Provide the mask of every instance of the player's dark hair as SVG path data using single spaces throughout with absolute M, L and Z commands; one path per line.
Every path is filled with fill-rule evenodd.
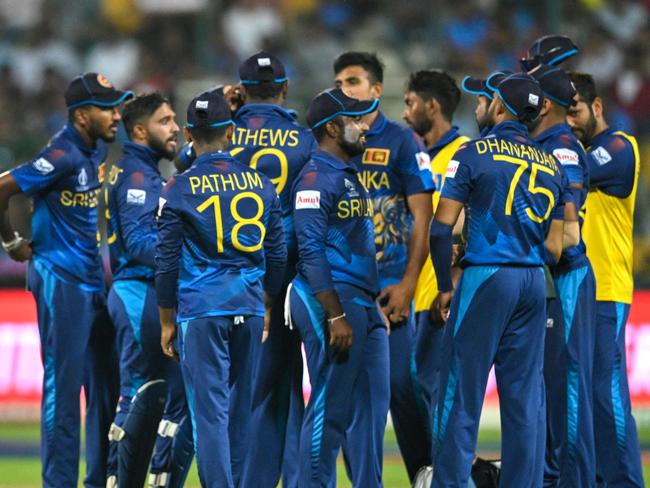
M 263 100 L 275 99 L 279 97 L 284 87 L 286 82 L 277 83 L 272 81 L 263 81 L 256 84 L 249 84 L 245 85 L 247 95 L 251 98 Z
M 369 81 L 373 84 L 378 82 L 383 84 L 383 73 L 385 66 L 379 59 L 375 53 L 349 51 L 342 54 L 334 61 L 334 71 L 335 75 L 350 66 L 360 66 L 368 72 L 369 76 Z
M 224 124 L 223 126 L 213 127 L 200 127 L 188 128 L 193 140 L 199 141 L 199 142 L 207 144 L 212 144 L 218 141 L 224 137 L 229 126 Z
M 407 86 L 407 90 L 414 92 L 426 102 L 434 98 L 440 104 L 443 115 L 447 121 L 451 121 L 454 113 L 460 101 L 461 93 L 455 80 L 449 74 L 442 70 L 434 69 L 416 71 L 410 75 Z
M 164 104 L 170 104 L 169 100 L 158 92 L 141 94 L 126 103 L 122 112 L 122 119 L 128 138 L 131 139 L 132 132 L 135 126 L 151 116 Z
M 590 74 L 577 72 L 568 72 L 569 76 L 574 85 L 577 92 L 582 99 L 584 101 L 590 106 L 598 96 L 594 79 Z

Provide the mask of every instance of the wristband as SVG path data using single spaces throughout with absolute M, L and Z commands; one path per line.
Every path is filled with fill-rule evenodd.
M 3 241 L 1 242 L 3 250 L 8 253 L 18 248 L 20 244 L 23 239 L 17 232 L 14 232 L 14 237 L 11 241 L 7 242 Z
M 332 318 L 328 318 L 327 320 L 329 326 L 330 325 L 334 322 L 341 319 L 346 317 L 346 313 L 345 312 L 340 315 Z

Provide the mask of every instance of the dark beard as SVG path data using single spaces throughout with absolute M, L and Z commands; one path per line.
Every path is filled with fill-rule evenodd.
M 597 122 L 593 113 L 590 110 L 590 116 L 589 121 L 587 125 L 584 130 L 580 129 L 573 129 L 574 134 L 575 134 L 583 145 L 588 146 L 592 138 L 596 128 Z
M 169 160 L 173 160 L 175 156 L 175 150 L 166 149 L 166 141 L 162 141 L 158 139 L 154 138 L 150 138 L 148 141 L 148 145 L 151 149 L 164 158 Z
M 365 149 L 364 144 L 359 140 L 355 143 L 350 143 L 342 139 L 340 142 L 340 146 L 343 151 L 351 158 L 359 155 L 363 153 Z
M 412 130 L 422 137 L 430 131 L 433 125 L 432 121 L 424 117 L 418 117 L 418 120 L 414 121 L 412 126 Z
M 108 132 L 114 125 L 109 126 L 106 132 L 102 133 L 99 128 L 97 124 L 93 122 L 88 130 L 88 134 L 94 142 L 100 139 L 108 143 L 114 142 L 116 138 L 117 134 L 113 135 L 114 134 Z

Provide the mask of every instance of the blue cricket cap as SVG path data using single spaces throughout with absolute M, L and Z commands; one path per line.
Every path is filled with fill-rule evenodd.
M 545 64 L 553 66 L 558 64 L 578 53 L 578 48 L 569 37 L 557 35 L 546 35 L 535 40 L 528 50 L 527 57 L 520 60 L 522 68 L 527 72 L 541 64 Z
M 521 119 L 533 120 L 538 116 L 541 109 L 544 95 L 539 83 L 530 75 L 526 73 L 515 73 L 505 77 L 496 87 L 495 91 L 506 107 L 511 113 Z
M 187 126 L 190 128 L 200 128 L 217 127 L 230 124 L 233 124 L 230 107 L 223 95 L 223 89 L 217 88 L 202 93 L 193 99 L 189 104 L 187 110 Z
M 319 93 L 310 103 L 307 113 L 307 121 L 310 128 L 314 129 L 340 115 L 351 116 L 361 116 L 373 112 L 378 108 L 379 102 L 378 98 L 366 100 L 360 100 L 349 97 L 339 88 L 332 88 Z
M 576 104 L 575 97 L 576 93 L 576 89 L 569 76 L 565 71 L 557 67 L 542 64 L 533 69 L 529 72 L 538 82 L 546 98 L 566 108 L 568 108 Z
M 239 67 L 239 74 L 240 80 L 243 85 L 259 84 L 263 82 L 269 82 L 282 83 L 287 81 L 286 71 L 282 62 L 272 54 L 263 51 L 253 55 L 244 61 Z
M 64 93 L 65 102 L 68 109 L 72 109 L 86 105 L 93 105 L 103 107 L 111 107 L 117 105 L 134 96 L 133 91 L 125 91 L 117 90 L 104 75 L 92 72 L 88 72 L 79 75 L 71 80 Z
M 495 87 L 507 76 L 512 73 L 509 71 L 497 71 L 492 73 L 485 79 L 474 78 L 467 75 L 461 82 L 461 86 L 464 91 L 468 93 L 480 96 L 484 96 L 491 100 L 493 99 L 495 91 Z

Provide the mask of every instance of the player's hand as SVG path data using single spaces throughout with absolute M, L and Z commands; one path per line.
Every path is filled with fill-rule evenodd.
M 24 239 L 21 239 L 19 246 L 11 251 L 8 252 L 9 257 L 13 260 L 21 262 L 30 260 L 32 256 L 32 249 L 28 241 Z
M 353 332 L 351 327 L 345 317 L 343 317 L 328 324 L 329 334 L 330 338 L 329 343 L 331 347 L 341 352 L 345 352 L 351 347 L 353 339 Z
M 450 306 L 453 294 L 453 291 L 442 292 L 437 295 L 432 304 L 429 313 L 430 324 L 435 328 L 441 328 L 447 321 L 449 314 Z
M 173 342 L 176 337 L 177 329 L 176 324 L 172 322 L 162 322 L 161 325 L 161 346 L 164 354 L 169 357 L 179 362 L 179 356 L 177 352 L 174 347 Z
M 411 306 L 414 294 L 414 286 L 403 281 L 397 284 L 388 286 L 381 291 L 378 298 L 379 302 L 382 306 L 382 311 L 394 325 L 407 320 L 411 312 Z
M 240 84 L 234 84 L 232 85 L 225 85 L 223 88 L 224 97 L 229 104 L 231 112 L 234 113 L 244 104 L 244 100 L 243 95 Z
M 263 329 L 261 342 L 264 343 L 268 338 L 270 329 L 271 315 L 271 310 L 270 306 L 266 306 L 265 308 L 265 312 L 263 324 Z
M 459 266 L 461 260 L 465 253 L 465 246 L 462 244 L 453 244 L 452 247 L 452 267 L 456 267 Z

